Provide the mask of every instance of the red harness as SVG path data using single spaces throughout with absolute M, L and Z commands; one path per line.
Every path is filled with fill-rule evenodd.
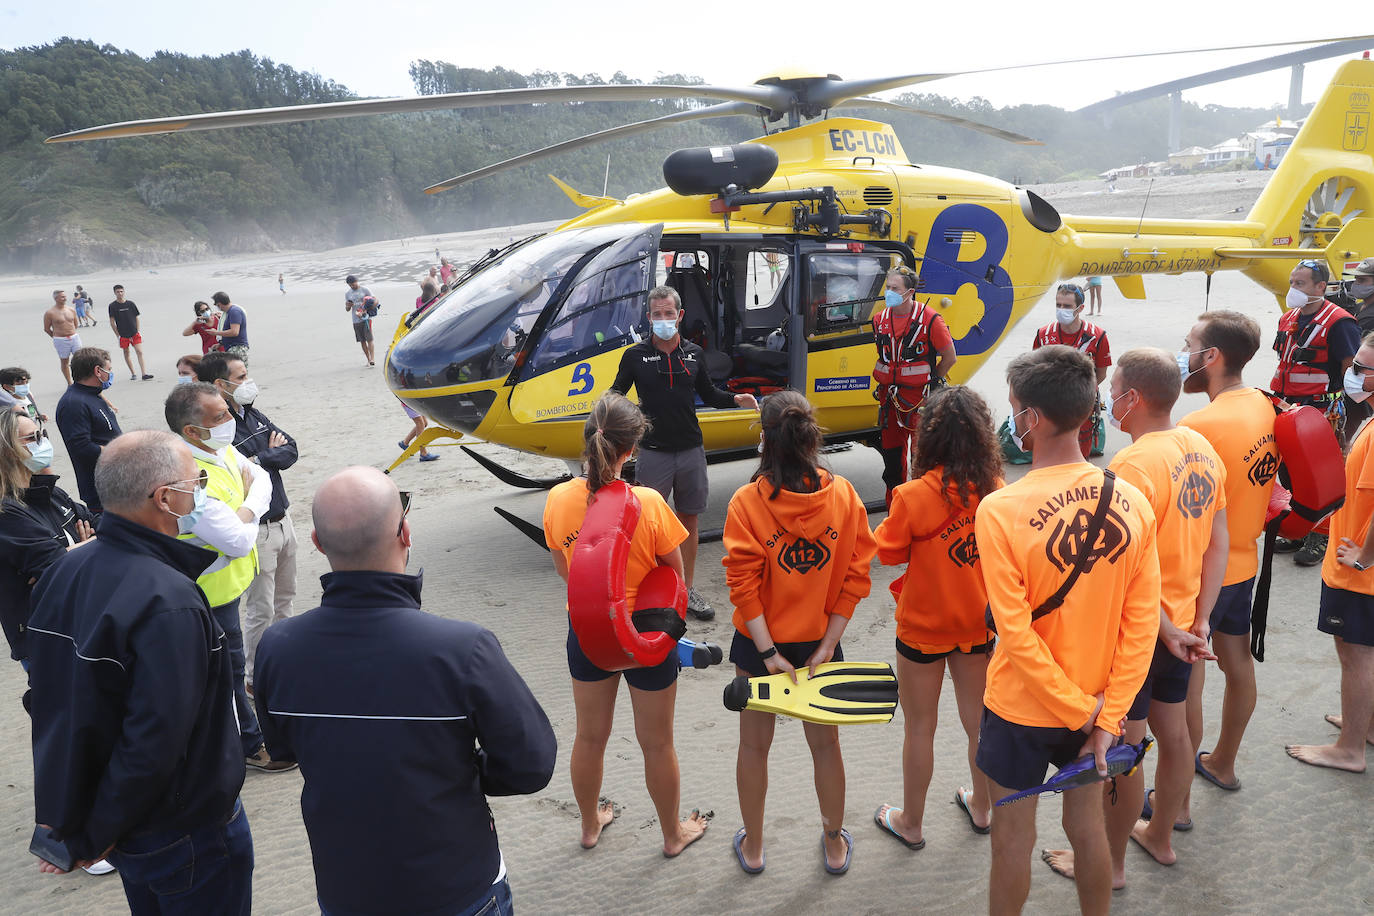
M 686 586 L 672 567 L 660 566 L 650 571 L 639 584 L 635 610 L 630 614 L 626 600 L 626 569 L 633 536 L 641 515 L 641 505 L 628 484 L 618 479 L 600 488 L 594 495 L 578 535 L 568 581 L 568 607 L 571 626 L 584 654 L 598 667 L 608 671 L 657 666 L 676 648 L 677 641 L 685 632 Z
M 1353 317 L 1345 310 L 1324 299 L 1323 307 L 1313 318 L 1300 338 L 1296 330 L 1301 309 L 1291 309 L 1280 318 L 1274 349 L 1279 353 L 1279 362 L 1271 383 L 1272 389 L 1282 397 L 1317 397 L 1327 394 L 1330 389 L 1331 377 L 1326 368 L 1330 360 L 1329 340 L 1331 328 L 1341 319 Z
M 898 333 L 891 308 L 885 308 L 874 318 L 873 325 L 878 358 L 872 375 L 880 385 L 895 385 L 902 388 L 924 389 L 930 378 L 934 356 L 930 335 L 933 314 L 924 303 L 919 309 L 909 316 L 904 328 Z

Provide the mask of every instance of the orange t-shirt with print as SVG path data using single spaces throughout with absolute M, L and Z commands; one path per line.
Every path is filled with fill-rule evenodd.
M 1256 576 L 1258 568 L 1257 540 L 1262 533 L 1279 459 L 1274 437 L 1275 413 L 1270 399 L 1256 388 L 1244 387 L 1221 393 L 1207 406 L 1185 416 L 1178 424 L 1199 432 L 1212 444 L 1226 469 L 1225 487 L 1229 551 L 1223 585 L 1232 585 Z
M 793 643 L 819 640 L 824 636 L 831 614 L 851 618 L 857 603 L 871 591 L 870 566 L 877 547 L 867 521 L 867 510 L 848 480 L 823 471 L 821 488 L 812 494 L 782 490 L 773 499 L 773 486 L 763 477 L 738 489 L 729 503 L 723 539 L 726 552 L 722 561 L 735 610 L 733 620 L 738 631 L 748 637 L 746 622 L 762 615 L 775 642 Z
M 1143 492 L 1155 513 L 1157 547 L 1161 577 L 1161 605 L 1174 625 L 1186 631 L 1195 622 L 1204 555 L 1210 543 L 1215 514 L 1226 507 L 1225 485 L 1226 470 L 1216 451 L 1202 435 L 1193 429 L 1179 427 L 1144 434 L 1116 454 L 1108 466 L 1122 479 L 1132 483 Z
M 974 493 L 967 508 L 961 502 L 956 485 L 944 487 L 942 467 L 933 468 L 918 479 L 895 487 L 889 514 L 875 531 L 879 561 L 885 565 L 906 565 L 906 571 L 892 586 L 896 607 L 897 638 L 920 653 L 937 654 L 988 643 L 993 637 L 985 625 L 986 597 L 973 523 L 980 498 Z
M 1374 422 L 1365 425 L 1350 448 L 1345 465 L 1345 502 L 1330 519 L 1329 540 L 1322 568 L 1322 580 L 1328 587 L 1368 595 L 1374 595 L 1374 568 L 1362 572 L 1337 562 L 1337 550 L 1343 537 L 1362 545 L 1368 534 L 1371 518 L 1374 514 L 1374 433 Z
M 1084 547 L 1082 540 L 1096 506 L 1103 478 L 1102 471 L 1083 461 L 1036 469 L 981 500 L 975 526 L 985 587 L 999 639 L 987 672 L 985 707 L 1006 720 L 1028 726 L 1079 729 L 1087 724 L 1101 692 L 1106 700 L 1094 724 L 1115 735 L 1148 673 L 1157 640 L 1160 608 L 1160 578 L 1153 511 L 1142 493 L 1131 483 L 1117 479 L 1108 511 L 1086 567 L 1060 607 L 1032 622 L 1031 612 L 1060 588 Z
M 658 565 L 657 557 L 669 554 L 687 538 L 686 530 L 658 492 L 648 487 L 635 486 L 631 489 L 641 505 L 641 516 L 631 541 L 626 574 L 626 606 L 633 609 L 638 586 L 646 574 Z M 588 486 L 586 478 L 578 477 L 555 486 L 549 492 L 543 516 L 543 525 L 546 543 L 550 550 L 561 552 L 567 560 L 570 572 L 574 570 L 574 547 L 587 511 Z

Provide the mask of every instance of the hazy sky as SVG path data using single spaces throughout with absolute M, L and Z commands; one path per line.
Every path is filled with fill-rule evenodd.
M 914 1 L 860 4 L 817 0 L 760 3 L 714 0 L 661 4 L 620 0 L 487 2 L 339 0 L 315 3 L 250 0 L 190 7 L 182 0 L 127 0 L 123 2 L 0 0 L 0 48 L 43 44 L 64 36 L 90 39 L 147 55 L 158 50 L 211 55 L 243 49 L 339 81 L 362 95 L 411 95 L 408 62 L 424 58 L 483 68 L 499 65 L 523 72 L 539 69 L 610 75 L 618 69 L 641 81 L 674 72 L 699 75 L 712 84 L 746 84 L 781 67 L 797 67 L 851 78 L 930 71 L 945 72 L 1061 59 L 1374 33 L 1374 16 L 1361 23 L 1332 16 L 1265 17 L 1221 2 L 1102 3 L 1068 0 L 1052 3 L 950 3 L 939 9 Z M 925 90 L 963 98 L 980 95 L 995 104 L 1040 103 L 1074 108 L 1123 91 L 1292 49 L 1274 49 L 1061 67 L 957 78 L 926 84 Z M 1191 90 L 1184 98 L 1201 103 L 1264 106 L 1287 101 L 1288 69 Z M 1340 61 L 1307 64 L 1303 99 L 1315 101 Z

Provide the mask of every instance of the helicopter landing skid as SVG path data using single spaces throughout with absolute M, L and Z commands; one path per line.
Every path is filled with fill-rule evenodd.
M 391 465 L 383 471 L 388 475 L 399 467 L 421 450 L 433 444 L 440 439 L 451 439 L 455 440 L 463 438 L 463 434 L 440 426 L 436 426 L 428 428 L 421 432 Z
M 481 466 L 507 485 L 525 489 L 549 489 L 573 478 L 569 473 L 557 477 L 539 478 L 528 477 L 503 466 L 477 453 L 466 446 L 459 446 L 464 452 Z M 539 540 L 542 545 L 542 532 Z

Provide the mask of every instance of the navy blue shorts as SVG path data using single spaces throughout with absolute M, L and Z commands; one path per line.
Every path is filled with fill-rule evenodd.
M 736 630 L 729 652 L 728 660 L 753 677 L 765 676 L 770 674 L 752 639 Z M 806 642 L 794 643 L 775 643 L 781 656 L 796 668 L 802 667 L 820 644 L 819 640 Z M 844 661 L 842 647 L 837 643 L 831 661 Z
M 1146 678 L 1127 715 L 1128 721 L 1139 721 L 1147 718 L 1151 700 L 1166 703 L 1179 703 L 1186 700 L 1190 676 L 1193 666 L 1176 657 L 1161 643 L 1157 642 L 1154 655 Z
M 1037 787 L 1045 781 L 1049 765 L 1061 767 L 1077 758 L 1088 737 L 1083 732 L 1066 728 L 1027 726 L 1008 721 L 984 708 L 975 763 L 997 785 L 1017 791 Z
M 948 656 L 956 653 L 971 655 L 990 655 L 995 645 L 995 638 L 983 644 L 973 646 L 966 652 L 956 649 L 938 653 L 924 653 L 906 644 L 899 637 L 896 641 L 896 650 L 899 655 L 913 662 L 920 664 L 928 664 L 943 660 Z
M 1249 634 L 1251 628 L 1250 619 L 1252 605 L 1255 576 L 1243 581 L 1224 586 L 1220 590 L 1209 620 L 1211 631 L 1236 636 L 1244 636 Z
M 606 671 L 593 664 L 581 649 L 574 632 L 569 628 L 567 640 L 568 667 L 572 679 L 585 682 L 603 681 L 622 673 L 630 686 L 643 691 L 656 691 L 665 689 L 675 683 L 679 673 L 680 665 L 677 651 L 671 651 L 662 663 L 652 668 L 637 667 L 618 672 Z
M 1323 583 L 1321 587 L 1318 620 L 1319 631 L 1338 637 L 1349 643 L 1366 646 L 1374 646 L 1374 596 L 1330 587 Z

